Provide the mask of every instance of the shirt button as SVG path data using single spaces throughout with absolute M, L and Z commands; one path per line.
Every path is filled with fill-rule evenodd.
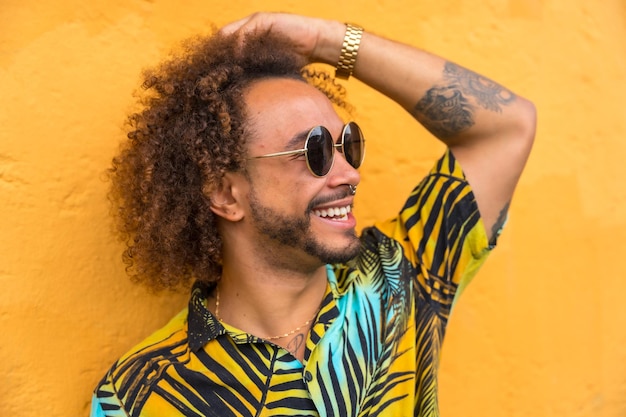
M 307 382 L 311 382 L 313 379 L 313 377 L 310 371 L 306 371 L 304 375 L 304 381 Z

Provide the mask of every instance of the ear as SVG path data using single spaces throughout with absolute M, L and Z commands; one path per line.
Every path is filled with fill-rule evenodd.
M 218 187 L 209 193 L 211 211 L 218 216 L 226 220 L 234 222 L 240 221 L 243 217 L 244 213 L 241 206 L 242 189 L 244 184 L 242 183 L 243 179 L 233 173 L 226 173 Z

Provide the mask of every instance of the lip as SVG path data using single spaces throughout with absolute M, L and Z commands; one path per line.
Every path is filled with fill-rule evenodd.
M 311 211 L 311 216 L 321 221 L 334 226 L 334 227 L 351 228 L 356 227 L 356 221 L 352 211 L 352 200 L 341 200 L 332 203 L 314 207 Z
M 322 217 L 313 214 L 312 216 L 315 220 L 325 224 L 334 228 L 334 229 L 349 230 L 353 230 L 356 226 L 356 219 L 352 213 L 352 211 L 345 216 L 345 218 L 341 219 Z
M 343 199 L 326 202 L 322 204 L 315 206 L 310 209 L 311 212 L 326 210 L 327 211 L 332 208 L 332 209 L 344 207 L 350 207 L 350 212 L 353 207 L 353 198 L 345 198 Z

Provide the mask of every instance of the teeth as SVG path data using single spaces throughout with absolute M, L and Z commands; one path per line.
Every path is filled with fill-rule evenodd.
M 314 214 L 317 216 L 325 218 L 325 217 L 332 218 L 337 218 L 340 220 L 347 220 L 347 214 L 351 212 L 351 208 L 349 205 L 342 207 L 333 207 L 326 209 L 318 210 L 314 210 Z

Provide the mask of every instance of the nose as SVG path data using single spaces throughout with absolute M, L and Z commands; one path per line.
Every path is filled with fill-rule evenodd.
M 352 166 L 346 159 L 344 154 L 337 149 L 334 153 L 334 163 L 328 175 L 328 180 L 331 187 L 339 186 L 348 184 L 354 186 L 358 185 L 360 181 L 360 172 Z

